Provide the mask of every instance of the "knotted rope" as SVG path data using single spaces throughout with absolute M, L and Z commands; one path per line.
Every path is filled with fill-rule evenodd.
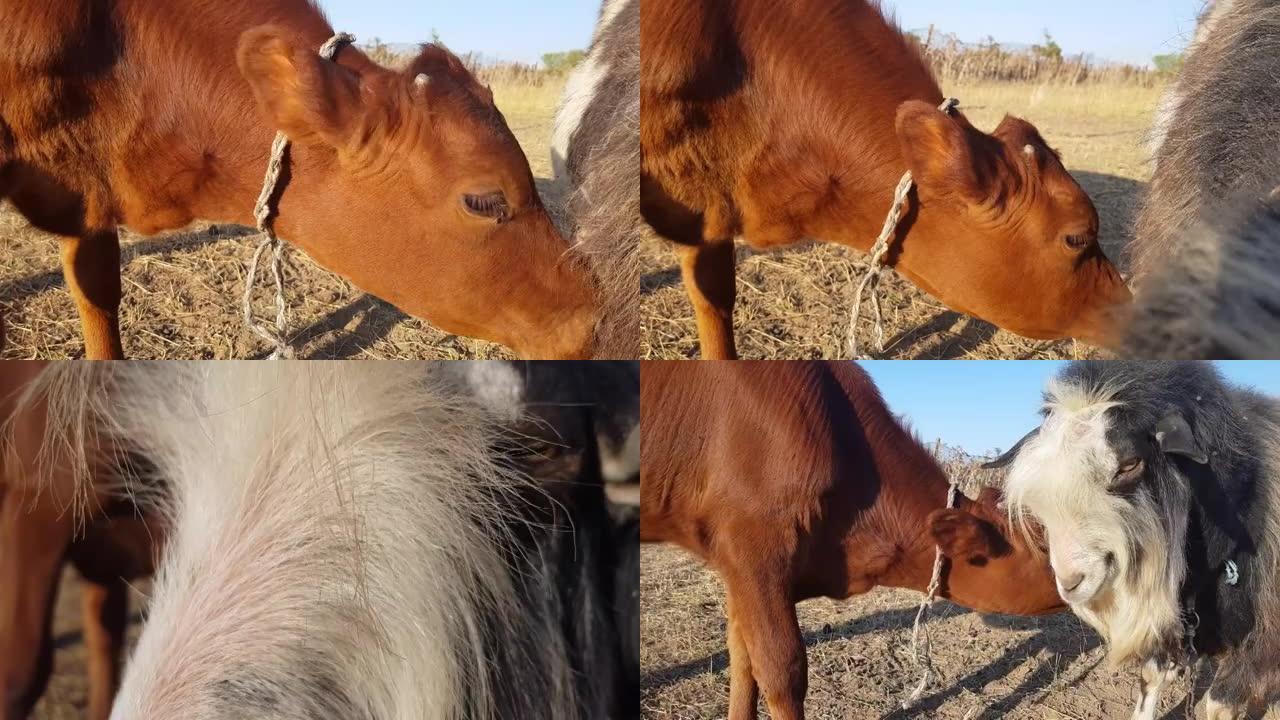
M 254 208 L 254 215 L 261 238 L 248 267 L 243 302 L 244 319 L 249 328 L 273 347 L 270 359 L 293 358 L 294 350 L 287 340 L 287 307 L 284 291 L 283 257 L 286 245 L 275 234 L 271 220 L 273 211 L 271 200 L 276 191 L 284 162 L 284 157 L 290 141 L 283 132 L 278 131 L 274 139 L 262 189 Z M 275 287 L 275 328 L 268 327 L 255 319 L 252 306 L 252 295 L 256 280 L 259 263 L 268 249 L 272 251 L 271 270 Z M 331 61 L 340 47 L 354 42 L 355 37 L 347 33 L 337 33 L 327 40 L 317 52 L 323 59 Z
M 931 579 L 915 617 L 911 639 L 911 646 L 914 663 L 921 669 L 921 678 L 916 687 L 901 703 L 902 710 L 909 709 L 919 698 L 931 681 L 934 673 L 931 661 L 929 639 L 927 629 L 921 630 L 928 611 L 935 599 L 941 580 L 944 557 L 940 548 L 935 545 L 935 557 Z M 958 485 L 953 481 L 949 485 L 946 508 L 951 509 L 955 507 Z
M 869 252 L 869 267 L 855 292 L 846 344 L 850 358 L 859 358 L 857 335 L 857 329 L 864 290 L 869 290 L 875 317 L 876 350 L 883 354 L 883 327 L 881 307 L 878 290 L 881 274 L 885 266 L 890 244 L 900 220 L 908 196 L 914 184 L 912 173 L 909 169 L 904 173 L 895 190 L 894 199 L 881 231 Z M 948 115 L 960 102 L 954 98 L 948 98 L 938 108 Z

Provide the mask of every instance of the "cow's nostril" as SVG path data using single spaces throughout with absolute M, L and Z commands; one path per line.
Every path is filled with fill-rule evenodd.
M 1071 592 L 1081 585 L 1085 577 L 1084 573 L 1076 573 L 1076 574 L 1062 578 L 1061 579 L 1062 589 L 1067 592 Z

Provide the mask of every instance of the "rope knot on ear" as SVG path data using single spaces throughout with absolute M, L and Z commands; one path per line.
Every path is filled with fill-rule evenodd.
M 881 231 L 869 252 L 869 267 L 856 289 L 851 314 L 846 343 L 849 358 L 860 358 L 858 345 L 857 330 L 864 291 L 869 290 L 875 317 L 876 349 L 879 354 L 884 352 L 883 337 L 884 333 L 881 307 L 878 289 L 881 274 L 886 265 L 890 242 L 900 222 L 907 198 L 914 184 L 912 173 L 909 169 L 904 174 L 896 187 L 892 204 Z M 942 113 L 949 114 L 960 104 L 956 98 L 946 98 L 938 108 Z
M 275 234 L 271 220 L 274 209 L 271 200 L 276 193 L 290 140 L 279 130 L 274 138 L 261 192 L 255 205 L 253 213 L 261 238 L 247 270 L 246 285 L 242 303 L 245 323 L 252 331 L 273 347 L 269 359 L 290 359 L 296 355 L 287 338 L 287 305 L 284 292 L 284 255 L 285 245 Z M 267 249 L 272 250 L 271 271 L 275 288 L 275 317 L 274 328 L 269 328 L 255 319 L 252 306 L 252 294 L 256 281 L 258 265 Z M 355 42 L 354 36 L 347 33 L 337 33 L 320 46 L 318 53 L 323 59 L 331 61 L 342 46 Z

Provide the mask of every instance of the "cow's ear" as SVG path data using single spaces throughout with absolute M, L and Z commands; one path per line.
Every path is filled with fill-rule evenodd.
M 305 46 L 293 35 L 276 26 L 261 26 L 246 31 L 241 35 L 237 50 L 237 63 L 242 74 L 249 84 L 259 105 L 275 127 L 294 141 L 306 141 L 317 138 L 330 146 L 341 148 L 354 137 L 363 111 L 359 78 L 356 74 L 333 61 L 320 58 L 316 48 Z
M 987 192 L 987 179 L 981 169 L 989 164 L 981 155 L 985 150 L 970 134 L 966 126 L 957 118 L 926 102 L 913 100 L 902 103 L 897 110 L 895 127 L 901 151 L 916 184 L 925 192 L 934 195 L 957 195 L 967 198 L 981 198 Z
M 1006 554 L 1009 546 L 1000 533 L 999 529 L 990 523 L 964 510 L 950 508 L 933 511 L 927 518 L 929 530 L 939 550 L 946 556 L 954 561 L 962 561 L 979 566 L 985 565 L 991 558 Z
M 1024 436 L 1012 447 L 1007 451 L 993 460 L 983 464 L 982 467 L 986 469 L 995 469 L 1002 468 L 1010 464 L 1014 460 L 1024 444 L 1038 434 L 1040 428 L 1035 428 Z
M 1176 410 L 1172 410 L 1157 423 L 1153 432 L 1153 436 L 1160 450 L 1165 453 L 1181 455 L 1201 464 L 1208 464 L 1208 457 L 1198 443 L 1190 426 L 1183 414 Z

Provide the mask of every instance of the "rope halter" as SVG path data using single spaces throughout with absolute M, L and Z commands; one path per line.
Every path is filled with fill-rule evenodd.
M 261 238 L 248 267 L 243 303 L 244 322 L 252 331 L 271 345 L 273 349 L 269 359 L 293 358 L 294 350 L 287 340 L 287 307 L 284 292 L 283 257 L 286 245 L 275 234 L 271 220 L 274 209 L 271 200 L 277 189 L 284 162 L 284 156 L 290 142 L 283 132 L 278 131 L 274 139 L 262 189 L 254 208 L 254 215 Z M 252 295 L 256 280 L 258 265 L 268 249 L 272 251 L 271 268 L 275 289 L 275 306 L 276 312 L 274 329 L 255 320 L 252 306 Z M 317 52 L 324 60 L 332 61 L 340 46 L 355 42 L 355 37 L 347 33 L 337 33 L 327 40 Z
M 890 244 L 900 220 L 909 194 L 914 184 L 912 173 L 908 169 L 901 178 L 894 193 L 894 199 L 880 234 L 869 251 L 869 267 L 856 289 L 847 336 L 846 346 L 850 358 L 859 358 L 859 351 L 857 337 L 857 329 L 864 290 L 869 290 L 875 317 L 876 349 L 879 354 L 884 352 L 883 338 L 884 332 L 878 288 L 882 271 L 886 265 Z M 960 102 L 954 98 L 946 98 L 938 109 L 949 115 Z
M 931 661 L 929 639 L 927 629 L 922 631 L 923 623 L 927 621 L 928 610 L 934 601 L 941 582 L 944 557 L 940 547 L 935 546 L 935 557 L 931 579 L 914 619 L 911 641 L 912 656 L 915 664 L 921 671 L 920 681 L 910 694 L 901 703 L 901 709 L 909 709 L 919 698 L 931 681 L 934 673 Z M 946 509 L 955 509 L 958 490 L 958 485 L 953 480 L 948 487 Z

